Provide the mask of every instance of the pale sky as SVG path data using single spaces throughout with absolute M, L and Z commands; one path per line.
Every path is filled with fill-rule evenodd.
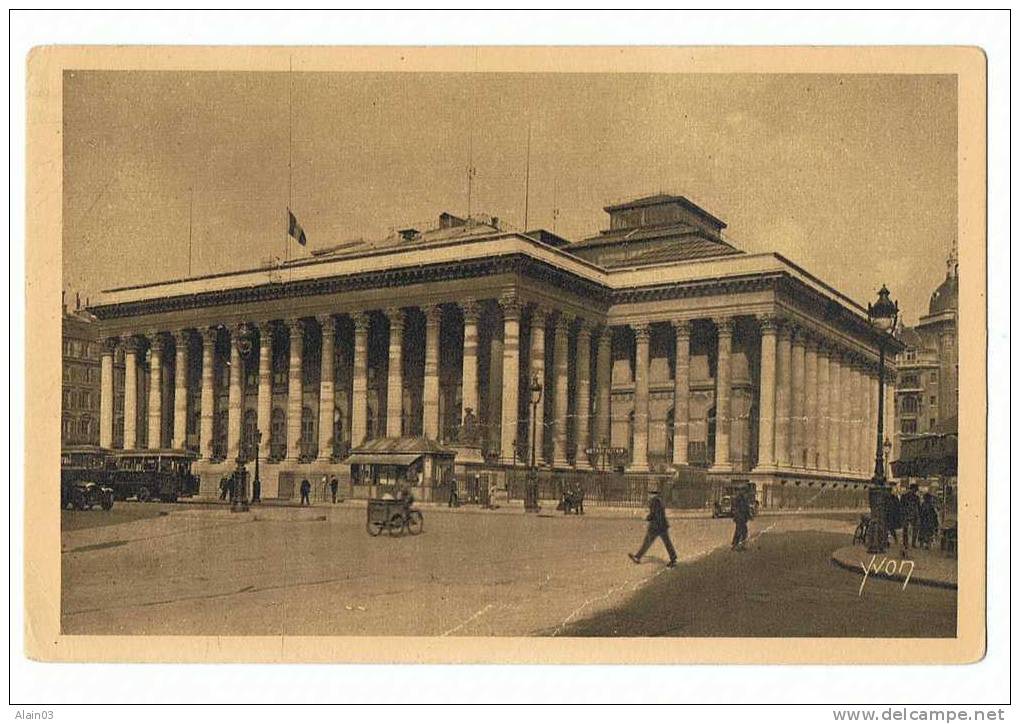
M 284 257 L 287 197 L 309 237 L 309 250 L 356 238 L 380 239 L 394 228 L 433 223 L 440 212 L 467 213 L 467 167 L 476 167 L 470 211 L 498 216 L 514 227 L 523 227 L 527 135 L 531 126 L 529 228 L 544 227 L 575 240 L 609 226 L 603 205 L 660 191 L 684 195 L 725 221 L 730 242 L 747 252 L 776 251 L 865 305 L 886 282 L 910 324 L 926 311 L 929 294 L 945 276 L 945 261 L 957 228 L 957 96 L 955 76 L 724 75 L 88 72 L 66 72 L 64 89 L 63 288 L 93 298 L 100 289 L 187 276 L 190 215 L 192 275 L 255 267 L 272 256 Z M 291 242 L 290 256 L 309 254 Z M 292 159 L 292 182 L 288 184 L 288 154 Z

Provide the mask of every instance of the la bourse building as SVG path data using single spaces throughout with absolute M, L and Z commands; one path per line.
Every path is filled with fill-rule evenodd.
M 441 215 L 435 229 L 404 229 L 383 241 L 342 244 L 274 269 L 257 269 L 113 289 L 89 310 L 100 320 L 101 354 L 100 445 L 122 440 L 125 448 L 191 448 L 204 494 L 215 494 L 218 481 L 242 460 L 260 459 L 263 499 L 294 493 L 279 480 L 351 474 L 344 460 L 358 446 L 376 437 L 422 437 L 455 447 L 464 443 L 466 419 L 492 473 L 529 464 L 532 444 L 542 468 L 602 471 L 616 463 L 635 475 L 659 475 L 680 465 L 705 468 L 710 479 L 755 481 L 764 504 L 775 498 L 810 501 L 822 490 L 839 491 L 859 503 L 874 466 L 878 386 L 878 337 L 861 306 L 778 254 L 746 254 L 723 240 L 723 222 L 682 196 L 658 195 L 608 207 L 609 229 L 574 243 L 542 229 L 525 233 L 502 230 L 498 220 Z M 123 390 L 114 391 L 114 353 L 124 361 Z M 530 421 L 535 376 L 543 387 L 534 427 Z M 888 385 L 885 411 L 892 422 L 894 389 Z

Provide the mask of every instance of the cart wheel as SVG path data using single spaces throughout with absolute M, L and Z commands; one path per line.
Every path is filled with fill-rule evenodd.
M 369 535 L 373 537 L 379 536 L 381 533 L 385 524 L 381 522 L 373 521 L 368 521 L 366 524 L 366 529 Z
M 404 516 L 398 513 L 391 516 L 388 522 L 388 531 L 391 536 L 399 536 L 403 534 L 404 526 Z
M 408 532 L 412 535 L 417 535 L 423 533 L 423 516 L 421 512 L 417 511 L 411 511 L 407 519 L 407 524 Z
M 138 502 L 147 502 L 150 498 L 150 493 L 147 487 L 141 487 L 137 492 L 136 498 Z

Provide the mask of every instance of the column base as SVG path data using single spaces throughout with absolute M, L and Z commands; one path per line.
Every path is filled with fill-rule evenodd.
M 646 473 L 651 471 L 646 461 L 643 463 L 632 463 L 625 468 L 626 472 L 631 473 Z
M 711 466 L 708 471 L 710 473 L 720 474 L 721 473 L 729 473 L 733 472 L 733 467 L 732 463 L 716 463 Z

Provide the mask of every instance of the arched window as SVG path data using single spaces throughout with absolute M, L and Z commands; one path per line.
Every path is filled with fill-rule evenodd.
M 301 436 L 300 440 L 301 450 L 301 456 L 307 458 L 315 456 L 316 438 L 315 419 L 313 410 L 309 407 L 303 407 L 301 413 Z
M 255 410 L 249 409 L 244 413 L 241 455 L 245 461 L 252 461 L 257 454 L 258 445 L 256 440 L 257 424 L 257 414 Z
M 286 413 L 282 408 L 278 407 L 272 409 L 271 418 L 271 431 L 270 454 L 271 458 L 275 460 L 281 460 L 286 457 L 287 447 L 287 436 Z

